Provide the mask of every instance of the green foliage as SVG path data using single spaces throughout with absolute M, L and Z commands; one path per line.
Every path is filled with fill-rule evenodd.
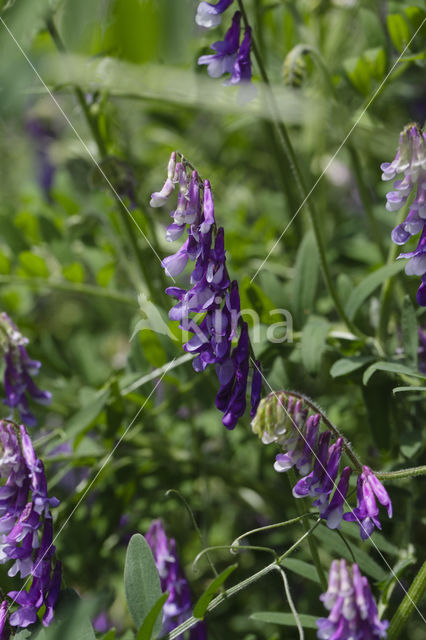
M 225 229 L 228 272 L 238 283 L 256 354 L 271 387 L 298 390 L 313 398 L 350 441 L 363 464 L 385 471 L 426 464 L 424 356 L 418 330 L 426 325 L 415 301 L 417 279 L 404 275 L 405 260 L 395 260 L 390 234 L 400 215 L 385 211 L 385 194 L 391 187 L 380 182 L 380 163 L 394 158 L 400 130 L 410 121 L 423 119 L 425 7 L 411 1 L 345 3 L 313 0 L 244 2 L 277 102 L 277 113 L 270 112 L 263 90 L 247 107 L 238 104 L 234 90 L 211 78 L 195 62 L 227 31 L 229 10 L 216 30 L 202 30 L 194 25 L 195 2 L 191 0 L 36 0 L 0 3 L 1 15 L 57 102 L 52 99 L 4 26 L 0 34 L 4 62 L 0 71 L 1 89 L 0 310 L 9 314 L 29 340 L 29 356 L 43 363 L 36 383 L 53 394 L 51 407 L 34 406 L 39 425 L 33 432 L 37 451 L 46 467 L 50 491 L 61 500 L 55 523 L 57 552 L 64 564 L 64 581 L 82 596 L 63 590 L 53 626 L 47 630 L 38 624 L 13 638 L 130 640 L 159 637 L 164 595 L 145 538 L 134 532 L 146 532 L 153 518 L 161 517 L 176 547 L 191 588 L 194 613 L 206 619 L 209 636 L 265 640 L 296 636 L 295 622 L 274 579 L 265 576 L 207 615 L 207 608 L 234 568 L 225 549 L 208 552 L 219 576 L 213 579 L 208 565 L 195 574 L 190 563 L 205 547 L 227 545 L 241 533 L 297 515 L 285 477 L 273 471 L 274 445 L 265 448 L 251 433 L 248 414 L 233 432 L 224 431 L 214 400 L 218 385 L 213 366 L 197 375 L 188 357 L 181 360 L 184 335 L 167 317 L 172 301 L 163 291 L 171 285 L 146 237 L 161 260 L 178 247 L 163 240 L 170 208 L 149 209 L 149 194 L 162 187 L 169 153 L 178 148 L 213 185 L 217 223 Z M 405 587 L 415 578 L 414 558 L 424 555 L 426 516 L 421 480 L 385 482 L 396 507 L 394 518 L 370 542 L 361 543 L 357 526 L 344 522 L 341 532 L 390 620 L 398 608 L 402 594 L 387 562 Z M 307 640 L 316 638 L 314 620 L 325 613 L 318 599 L 320 588 L 308 545 L 305 541 L 283 562 Z M 268 548 L 280 554 L 302 537 L 300 523 L 249 536 L 263 551 L 240 547 L 238 575 L 248 578 L 269 563 Z M 335 557 L 353 558 L 340 535 L 320 525 L 313 535 L 325 572 Z M 321 259 L 306 206 L 314 203 L 328 267 L 352 329 L 340 317 L 322 274 Z M 43 156 L 27 126 L 32 119 L 45 123 L 49 132 L 47 154 L 55 171 L 49 195 L 39 182 Z M 309 197 L 304 205 L 291 164 L 283 161 L 276 118 L 286 125 Z M 131 184 L 134 193 L 119 191 L 130 213 L 125 213 L 94 164 L 94 158 L 115 189 Z M 414 615 L 403 630 L 411 640 L 422 640 L 424 629 Z M 90 621 L 106 610 L 111 631 L 94 633 Z M 50 15 L 66 50 L 59 52 L 45 24 Z M 193 522 L 180 502 L 167 490 L 178 490 L 193 511 Z M 17 584 L 2 571 L 0 587 L 6 592 Z M 283 326 L 282 309 L 287 311 L 294 326 Z M 361 176 L 346 146 L 355 148 Z M 177 279 L 177 287 L 188 284 L 188 271 Z M 355 505 L 354 473 L 348 502 Z M 256 85 L 261 71 L 252 56 Z
M 135 534 L 131 539 L 128 546 L 124 574 L 124 583 L 128 608 L 135 626 L 142 632 L 142 627 L 149 614 L 150 619 L 143 631 L 144 635 L 151 628 L 156 635 L 160 632 L 162 620 L 158 616 L 164 602 L 162 596 L 159 576 L 151 550 L 144 537 L 140 534 Z

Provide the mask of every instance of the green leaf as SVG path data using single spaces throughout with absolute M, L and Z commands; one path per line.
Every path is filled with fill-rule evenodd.
M 288 626 L 296 626 L 296 621 L 294 616 L 292 613 L 272 612 L 256 612 L 250 615 L 250 619 L 260 622 Z M 319 617 L 306 614 L 299 614 L 299 618 L 303 628 L 310 629 L 317 629 L 316 621 Z
M 413 368 L 417 369 L 418 353 L 419 340 L 417 319 L 415 310 L 408 295 L 404 297 L 402 312 L 402 335 L 405 355 L 409 363 Z
M 390 37 L 394 45 L 399 52 L 403 51 L 410 39 L 410 30 L 409 26 L 407 22 L 403 16 L 399 14 L 389 14 L 387 17 L 387 25 Z
M 337 533 L 333 534 L 327 527 L 318 527 L 312 534 L 321 541 L 322 545 L 337 557 L 339 556 L 353 562 L 352 556 L 343 540 L 339 537 Z M 385 580 L 387 576 L 386 571 L 364 551 L 357 547 L 352 547 L 352 551 L 359 566 L 362 572 L 376 580 Z
M 426 379 L 426 376 L 422 374 L 418 371 L 411 368 L 405 365 L 395 362 L 378 361 L 373 364 L 369 366 L 363 375 L 363 384 L 367 385 L 369 381 L 373 374 L 379 371 L 401 375 L 405 375 L 417 377 L 422 379 Z
M 313 310 L 318 282 L 319 268 L 319 259 L 314 234 L 310 231 L 304 237 L 297 254 L 293 282 L 293 300 L 296 319 L 299 324 L 303 325 L 307 317 Z
M 336 361 L 331 367 L 330 372 L 331 377 L 335 378 L 343 376 L 353 372 L 363 367 L 374 359 L 372 357 L 364 356 L 353 356 L 355 357 L 343 358 Z
M 358 58 L 350 58 L 344 61 L 344 67 L 347 75 L 350 81 L 357 90 L 364 95 L 369 95 L 371 88 L 371 81 L 370 66 L 367 60 L 363 59 L 363 56 Z
M 84 268 L 82 264 L 77 262 L 74 262 L 62 268 L 62 272 L 65 278 L 71 282 L 76 283 L 80 283 L 84 282 L 85 278 L 85 273 Z
M 107 287 L 113 277 L 115 273 L 115 263 L 108 263 L 100 268 L 96 275 L 96 280 L 99 285 L 103 287 Z
M 84 406 L 75 414 L 72 417 L 69 421 L 66 428 L 66 433 L 67 439 L 74 438 L 91 425 L 91 424 L 102 411 L 109 397 L 110 390 L 106 389 L 96 393 L 90 403 Z
M 49 270 L 44 259 L 42 257 L 35 254 L 29 251 L 24 251 L 19 254 L 19 262 L 23 272 L 23 275 L 35 277 L 47 278 L 49 275 Z
M 284 567 L 305 578 L 319 584 L 319 580 L 318 576 L 316 572 L 312 570 L 312 565 L 304 561 L 294 558 L 288 558 L 283 560 L 280 564 Z
M 426 387 L 424 386 L 400 386 L 402 387 L 397 387 L 393 388 L 393 394 L 417 391 L 426 391 Z
M 238 564 L 233 564 L 228 567 L 217 576 L 212 582 L 207 589 L 202 595 L 197 602 L 194 608 L 193 613 L 194 617 L 202 619 L 205 613 L 210 602 L 213 598 L 215 594 L 220 587 L 225 581 L 232 572 L 237 568 Z
M 124 582 L 126 599 L 131 617 L 137 629 L 141 627 L 145 619 L 162 595 L 159 576 L 151 550 L 144 537 L 140 534 L 136 534 L 132 536 L 127 549 L 124 574 Z M 154 634 L 158 634 L 161 629 L 161 619 L 156 619 L 154 626 Z
M 367 61 L 370 70 L 371 76 L 377 80 L 382 80 L 385 74 L 386 68 L 386 57 L 385 50 L 381 47 L 371 48 L 363 52 L 363 58 Z
M 367 276 L 352 292 L 346 306 L 346 312 L 351 320 L 353 320 L 358 310 L 364 302 L 375 289 L 387 279 L 399 273 L 405 266 L 405 260 L 399 260 L 388 265 L 383 266 Z
M 162 594 L 158 600 L 154 605 L 145 618 L 143 623 L 136 636 L 135 640 L 151 640 L 156 622 L 162 612 L 164 604 L 169 596 L 169 592 L 165 592 L 167 593 Z M 160 617 L 160 626 L 162 623 L 162 617 Z
M 103 640 L 115 640 L 116 634 L 116 629 L 114 628 L 112 629 L 110 629 L 102 639 Z
M 311 374 L 316 374 L 320 367 L 322 356 L 326 346 L 326 341 L 330 326 L 330 323 L 324 318 L 317 316 L 311 316 L 308 320 L 303 329 L 302 335 L 301 348 L 302 361 L 307 371 Z

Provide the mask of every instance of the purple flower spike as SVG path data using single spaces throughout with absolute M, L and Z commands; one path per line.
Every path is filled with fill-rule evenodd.
M 376 498 L 387 510 L 388 516 L 392 518 L 392 504 L 388 493 L 369 467 L 364 466 L 362 472 L 358 478 L 357 487 L 357 507 L 351 512 L 345 513 L 343 517 L 346 521 L 355 522 L 359 524 L 361 538 L 364 540 L 370 537 L 375 527 L 381 529 L 381 524 L 378 518 L 379 509 L 376 503 Z
M 198 65 L 207 65 L 207 70 L 210 77 L 217 78 L 221 76 L 225 73 L 232 73 L 238 50 L 239 50 L 241 13 L 238 11 L 234 14 L 231 26 L 228 30 L 223 41 L 215 42 L 210 48 L 217 52 L 214 54 L 201 56 L 198 60 Z
M 240 302 L 237 282 L 231 282 L 226 266 L 225 236 L 223 228 L 216 228 L 212 190 L 209 180 L 201 181 L 196 171 L 192 171 L 190 181 L 187 175 L 188 163 L 183 159 L 176 164 L 172 182 L 179 182 L 177 208 L 171 214 L 175 222 L 167 228 L 166 240 L 176 240 L 187 230 L 188 237 L 179 250 L 161 262 L 168 276 L 174 277 L 182 273 L 189 261 L 196 262 L 189 280 L 190 284 L 188 290 L 174 286 L 166 289 L 167 294 L 177 299 L 177 303 L 169 312 L 169 319 L 179 321 L 180 328 L 194 335 L 183 345 L 184 350 L 195 355 L 192 367 L 199 373 L 211 364 L 215 365 L 220 386 L 215 405 L 224 413 L 223 422 L 227 428 L 233 429 L 245 410 L 250 356 L 248 329 L 240 316 Z M 252 379 L 251 408 L 252 417 L 256 413 L 261 394 L 261 372 L 255 371 Z M 241 331 L 237 346 L 232 350 L 232 342 Z M 200 323 L 196 322 L 193 314 L 204 314 Z
M 198 7 L 195 20 L 198 25 L 207 28 L 217 27 L 221 22 L 221 14 L 232 4 L 233 0 L 220 0 L 215 4 L 203 1 Z
M 6 313 L 0 313 L 0 346 L 3 350 L 6 365 L 4 375 L 4 385 L 6 396 L 3 400 L 4 404 L 13 409 L 17 409 L 22 420 L 29 426 L 35 426 L 37 422 L 28 406 L 28 397 L 32 398 L 37 404 L 48 405 L 51 400 L 50 392 L 40 390 L 33 381 L 32 377 L 37 375 L 41 366 L 40 362 L 30 359 L 25 347 L 28 343 L 28 339 L 23 336 Z
M 398 258 L 411 258 L 405 268 L 407 275 L 416 275 L 422 277 L 422 283 L 417 293 L 416 300 L 420 306 L 426 306 L 425 278 L 426 274 L 426 251 L 425 247 L 426 219 L 426 135 L 418 126 L 410 124 L 401 132 L 398 152 L 392 163 L 383 163 L 381 167 L 383 171 L 382 180 L 392 180 L 399 174 L 403 174 L 403 178 L 395 181 L 393 185 L 395 190 L 388 192 L 386 208 L 390 212 L 398 211 L 407 201 L 411 193 L 416 189 L 415 196 L 410 206 L 407 216 L 403 222 L 392 230 L 392 239 L 395 244 L 401 245 L 406 243 L 412 236 L 422 232 L 418 246 L 415 251 L 400 254 Z
M 328 590 L 320 597 L 326 609 L 330 612 L 328 618 L 321 618 L 317 620 L 318 631 L 316 636 L 321 640 L 377 640 L 387 637 L 387 629 L 390 624 L 386 621 L 380 621 L 376 604 L 371 592 L 367 578 L 362 576 L 357 565 L 347 566 L 345 560 L 334 560 L 330 568 Z
M 176 544 L 174 539 L 169 539 L 164 530 L 161 520 L 154 520 L 151 525 L 145 537 L 152 551 L 160 578 L 162 592 L 169 592 L 169 596 L 164 606 L 163 613 L 163 625 L 161 635 L 168 633 L 178 626 L 190 616 L 191 604 L 191 596 L 189 586 L 185 576 L 180 566 L 176 550 Z M 206 636 L 206 626 L 204 622 L 200 622 L 193 630 L 191 634 L 191 640 L 203 640 Z
M 46 608 L 43 623 L 47 627 L 53 619 L 53 613 L 59 593 L 61 578 L 61 566 L 58 562 L 52 572 L 52 559 L 54 554 L 52 518 L 50 508 L 56 507 L 60 503 L 57 499 L 48 497 L 46 479 L 42 462 L 36 457 L 31 440 L 24 426 L 19 427 L 19 440 L 17 428 L 10 422 L 0 421 L 0 441 L 4 450 L 3 456 L 0 460 L 0 477 L 7 477 L 6 483 L 0 489 L 0 565 L 14 561 L 8 572 L 11 577 L 20 574 L 21 579 L 32 575 L 32 581 L 29 590 L 25 590 L 25 584 L 20 591 L 12 591 L 7 594 L 19 606 L 10 616 L 9 625 L 25 628 L 37 620 L 37 613 L 42 606 Z M 0 632 L 4 622 L 0 608 Z M 0 638 L 8 638 L 3 631 Z

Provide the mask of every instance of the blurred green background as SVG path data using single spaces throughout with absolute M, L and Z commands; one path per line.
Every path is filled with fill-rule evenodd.
M 33 0 L 2 3 L 0 88 L 0 305 L 31 340 L 30 355 L 43 362 L 39 385 L 53 392 L 52 406 L 37 410 L 36 448 L 47 464 L 50 491 L 63 500 L 56 514 L 58 529 L 65 521 L 140 408 L 134 423 L 56 541 L 66 583 L 107 613 L 121 635 L 132 627 L 125 607 L 122 575 L 128 535 L 147 530 L 152 519 L 162 517 L 169 535 L 174 536 L 196 600 L 213 576 L 204 559 L 195 573 L 190 564 L 202 546 L 228 544 L 244 531 L 296 515 L 287 479 L 273 471 L 274 450 L 262 446 L 251 432 L 247 415 L 233 432 L 226 432 L 213 405 L 217 384 L 214 370 L 197 376 L 188 361 L 170 371 L 152 394 L 158 376 L 137 387 L 133 383 L 181 354 L 181 341 L 145 329 L 130 339 L 147 303 L 138 304 L 138 293 L 148 297 L 166 322 L 171 300 L 163 293 L 167 282 L 144 234 L 162 258 L 171 251 L 163 237 L 169 213 L 148 208 L 150 193 L 162 187 L 171 150 L 179 149 L 213 185 L 217 222 L 225 226 L 228 270 L 240 282 L 243 308 L 253 308 L 260 317 L 259 335 L 253 344 L 272 389 L 296 389 L 312 396 L 352 442 L 365 463 L 380 469 L 424 464 L 424 392 L 392 394 L 392 388 L 404 383 L 387 373 L 377 374 L 365 386 L 361 367 L 343 376 L 329 374 L 338 359 L 360 357 L 371 364 L 380 304 L 379 287 L 357 308 L 356 323 L 370 339 L 363 342 L 346 335 L 322 280 L 317 253 L 306 212 L 302 210 L 274 248 L 275 243 L 301 204 L 289 168 L 282 162 L 275 130 L 261 92 L 245 109 L 236 104 L 234 90 L 211 78 L 195 62 L 226 31 L 229 15 L 217 30 L 205 31 L 195 25 L 196 1 L 187 0 Z M 246 7 L 276 95 L 282 120 L 287 124 L 309 188 L 329 165 L 313 192 L 331 271 L 343 302 L 360 282 L 386 262 L 397 217 L 384 209 L 387 186 L 380 181 L 380 162 L 393 160 L 400 130 L 412 119 L 423 126 L 426 110 L 424 26 L 398 61 L 399 56 L 426 14 L 424 3 L 314 0 L 288 1 L 247 0 Z M 376 542 L 392 567 L 403 557 L 416 558 L 400 575 L 406 588 L 424 557 L 425 524 L 424 479 L 389 484 L 396 513 Z M 209 638 L 296 639 L 296 631 L 249 620 L 254 611 L 288 611 L 278 575 L 243 592 L 208 618 Z M 401 276 L 388 309 L 387 356 L 418 367 L 404 345 L 401 321 L 406 293 L 414 300 L 418 280 Z M 302 575 L 294 568 L 289 577 L 298 612 L 324 616 L 314 573 Z M 375 583 L 385 580 L 390 572 L 370 543 L 360 543 L 356 529 L 343 527 L 361 567 Z M 293 340 L 274 344 L 265 337 L 277 307 L 290 311 L 293 321 Z M 256 538 L 254 543 L 285 551 L 303 532 L 297 525 Z M 320 555 L 326 570 L 337 552 L 348 553 L 337 534 L 321 527 Z M 243 579 L 270 561 L 267 555 L 247 551 L 238 556 L 239 568 L 230 581 Z M 131 210 L 133 220 L 119 207 L 93 158 Z M 168 489 L 177 489 L 189 504 L 202 531 L 201 543 L 180 497 Z M 413 617 L 408 633 L 413 640 L 425 637 L 420 619 Z M 219 570 L 236 560 L 224 550 L 213 554 Z M 386 614 L 389 618 L 403 595 L 397 586 Z M 309 563 L 309 550 L 303 545 L 294 557 Z M 356 121 L 357 126 L 335 158 L 334 154 Z M 271 249 L 275 248 L 254 281 L 250 281 Z

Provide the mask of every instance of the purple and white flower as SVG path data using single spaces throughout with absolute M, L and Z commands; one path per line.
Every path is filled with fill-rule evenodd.
M 371 470 L 364 465 L 358 479 L 358 506 L 352 511 L 343 513 L 346 504 L 351 468 L 346 465 L 339 476 L 339 469 L 344 447 L 343 437 L 339 437 L 330 445 L 333 435 L 329 428 L 320 433 L 321 413 L 310 414 L 302 398 L 283 391 L 276 393 L 272 393 L 261 401 L 252 422 L 252 429 L 262 440 L 264 444 L 277 443 L 283 452 L 276 454 L 274 467 L 277 472 L 285 472 L 296 466 L 301 477 L 293 487 L 294 498 L 314 498 L 312 505 L 318 509 L 321 518 L 325 520 L 330 529 L 340 528 L 342 519 L 359 523 L 362 540 L 368 538 L 376 527 L 382 528 L 378 518 L 379 510 L 376 503 L 376 498 L 387 510 L 388 516 L 392 518 L 392 506 L 390 498 L 383 486 Z
M 416 299 L 420 306 L 426 306 L 426 182 L 426 134 L 416 125 L 410 124 L 400 133 L 399 147 L 395 159 L 390 163 L 384 163 L 380 166 L 383 172 L 382 179 L 386 181 L 394 179 L 398 175 L 403 174 L 403 178 L 395 181 L 393 185 L 395 190 L 388 193 L 386 209 L 392 212 L 397 211 L 403 207 L 415 189 L 415 196 L 411 204 L 406 219 L 392 230 L 392 241 L 398 245 L 403 245 L 413 236 L 422 232 L 417 248 L 413 251 L 399 254 L 398 258 L 410 258 L 405 268 L 406 274 L 421 276 L 422 282 L 417 293 Z
M 388 621 L 380 621 L 376 603 L 371 592 L 367 578 L 361 574 L 357 563 L 348 568 L 344 559 L 333 561 L 329 573 L 328 590 L 319 597 L 329 612 L 328 618 L 321 618 L 317 620 L 318 631 L 316 636 L 321 640 L 378 640 L 387 636 Z
M 190 278 L 189 289 L 173 286 L 166 289 L 166 293 L 178 301 L 169 313 L 169 319 L 179 321 L 180 328 L 194 334 L 183 347 L 185 351 L 196 354 L 192 365 L 197 372 L 202 371 L 209 365 L 215 364 L 220 386 L 215 405 L 224 413 L 223 424 L 230 429 L 234 428 L 238 420 L 245 413 L 249 370 L 250 353 L 248 327 L 241 319 L 238 286 L 236 281 L 231 282 L 226 266 L 225 235 L 223 228 L 216 228 L 213 194 L 209 180 L 201 181 L 196 171 L 192 171 L 189 179 L 184 160 L 175 163 L 173 180 L 179 183 L 178 206 L 171 214 L 175 222 L 167 229 L 166 236 L 168 240 L 178 239 L 186 230 L 187 238 L 177 252 L 165 258 L 162 263 L 167 275 L 174 277 L 180 275 L 189 263 L 195 263 Z M 251 380 L 251 414 L 255 414 L 260 401 L 262 377 L 258 361 Z M 195 319 L 194 314 L 203 314 L 202 319 Z M 233 347 L 233 341 L 238 338 L 237 344 Z M 177 154 L 172 155 L 175 162 Z
M 169 633 L 191 616 L 191 595 L 188 583 L 179 562 L 176 550 L 176 541 L 172 538 L 168 538 L 163 527 L 161 520 L 157 519 L 152 522 L 145 536 L 146 540 L 151 548 L 160 578 L 161 590 L 170 593 L 163 608 L 163 621 L 162 634 Z M 191 629 L 190 640 L 206 640 L 206 623 L 202 621 Z M 183 635 L 178 637 L 183 638 Z
M 230 5 L 232 4 L 233 0 L 217 0 L 219 1 L 215 4 L 203 1 L 198 6 L 195 20 L 198 25 L 207 28 L 212 28 L 218 26 L 221 22 L 223 12 L 227 10 Z
M 369 467 L 363 465 L 362 472 L 358 477 L 357 486 L 357 507 L 351 512 L 345 513 L 343 517 L 346 521 L 359 523 L 361 539 L 365 540 L 371 535 L 375 527 L 382 529 L 381 524 L 378 518 L 379 510 L 376 499 L 386 508 L 389 518 L 391 518 L 393 512 L 391 500 L 385 488 Z
M 240 28 L 241 14 L 238 10 L 233 17 L 232 23 L 225 36 L 223 41 L 216 42 L 210 46 L 217 53 L 199 57 L 198 62 L 199 65 L 207 65 L 207 70 L 210 77 L 215 78 L 221 77 L 225 73 L 232 73 L 237 56 L 239 47 L 241 26 Z
M 59 500 L 48 496 L 46 479 L 42 462 L 36 456 L 28 433 L 23 425 L 17 429 L 12 422 L 0 421 L 0 440 L 4 454 L 0 460 L 0 476 L 7 478 L 5 483 L 0 489 L 0 564 L 13 562 L 8 571 L 9 576 L 20 575 L 21 579 L 32 575 L 32 581 L 29 590 L 12 591 L 7 594 L 18 607 L 11 615 L 9 621 L 10 625 L 24 628 L 36 621 L 38 609 L 45 605 L 43 624 L 48 627 L 53 618 L 53 612 L 59 594 L 61 579 L 61 566 L 58 561 L 52 569 L 52 561 L 55 550 L 53 543 L 53 523 L 50 509 L 58 506 Z
M 5 361 L 4 384 L 6 396 L 3 400 L 4 404 L 12 409 L 16 408 L 22 421 L 29 426 L 35 426 L 37 422 L 28 406 L 28 397 L 32 398 L 36 403 L 45 405 L 51 402 L 51 392 L 43 391 L 37 387 L 32 378 L 37 375 L 41 366 L 41 362 L 30 359 L 25 347 L 28 345 L 28 339 L 24 337 L 6 313 L 0 313 L 0 348 L 3 352 Z

